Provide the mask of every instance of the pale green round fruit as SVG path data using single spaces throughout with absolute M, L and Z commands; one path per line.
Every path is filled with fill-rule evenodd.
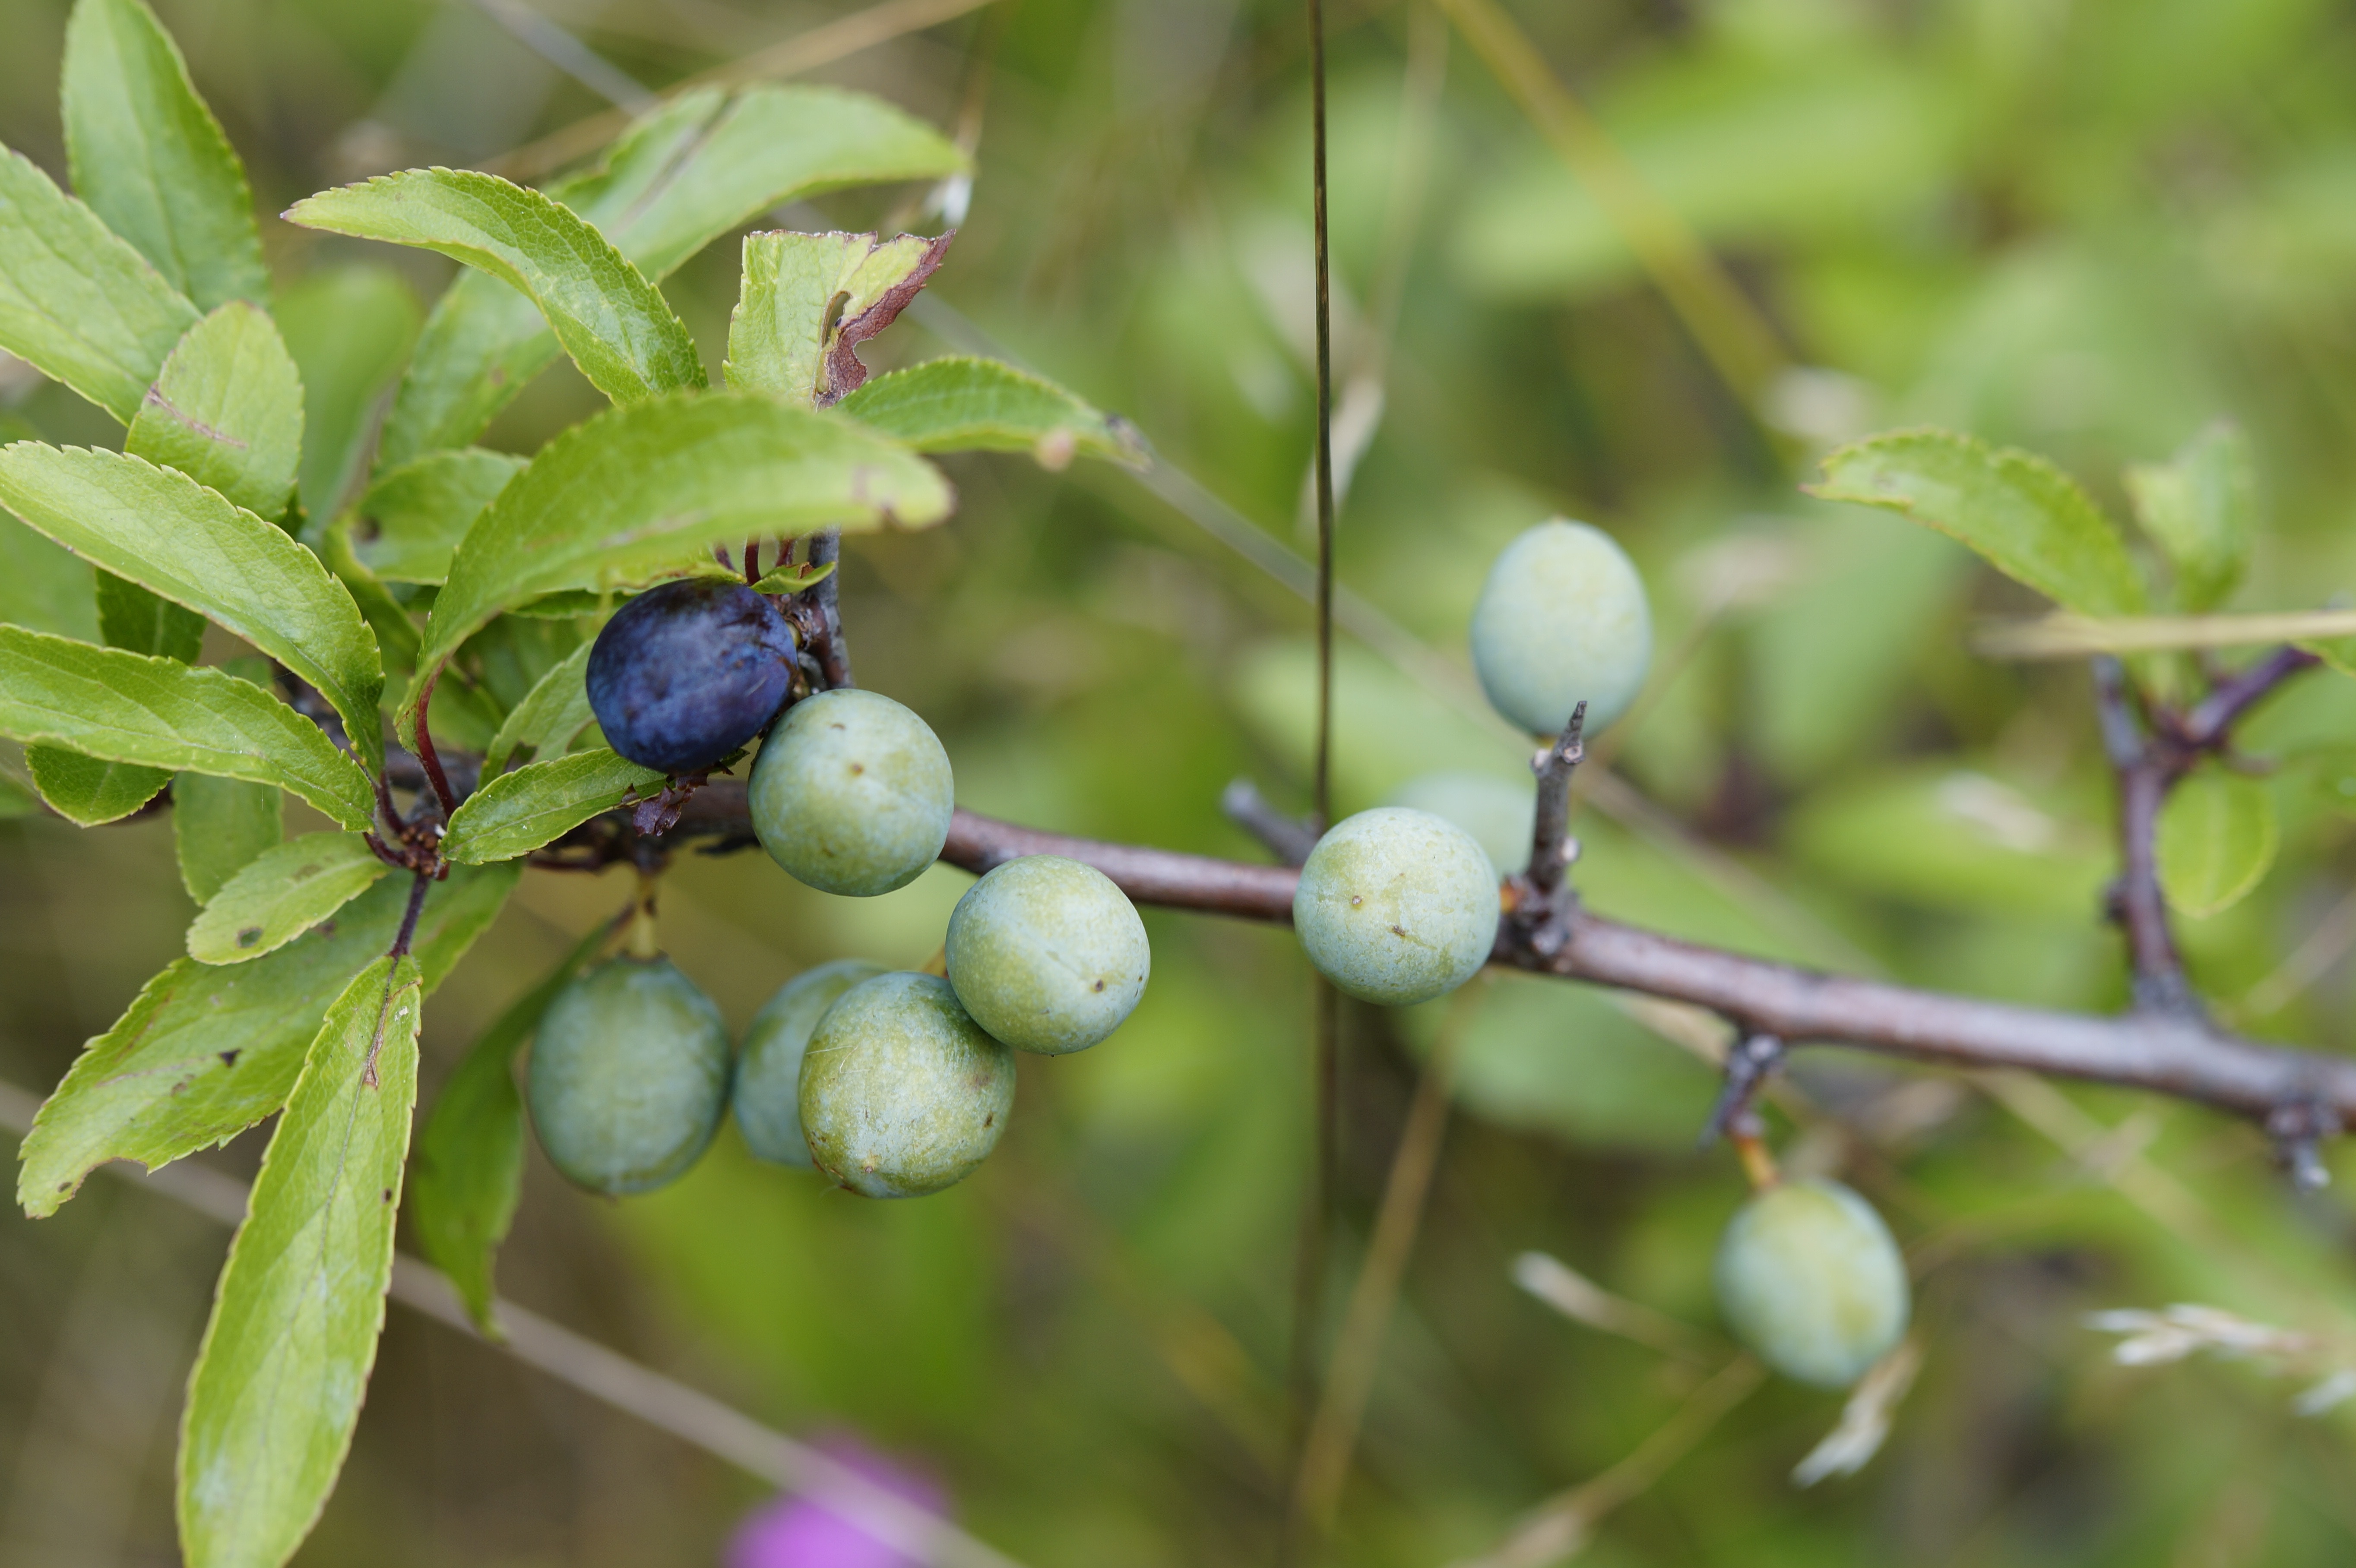
M 614 1194 L 643 1193 L 683 1174 L 709 1145 L 726 1103 L 732 1068 L 727 1033 L 714 1003 L 667 959 L 620 957 L 574 978 L 552 1002 L 539 1024 L 527 1073 L 527 1098 L 540 1142 L 553 1165 L 571 1180 L 594 1191 Z
M 1493 564 L 1472 613 L 1470 640 L 1475 669 L 1497 712 L 1525 730 L 1551 737 L 1561 732 L 1580 699 L 1589 702 L 1583 732 L 1593 736 L 1626 710 L 1644 683 L 1651 655 L 1652 631 L 1644 584 L 1633 563 L 1613 539 L 1592 526 L 1556 518 L 1529 529 L 1512 541 Z
M 1888 1228 L 1869 1204 L 1846 1186 L 1822 1179 L 1779 1183 L 1754 1195 L 1730 1223 L 1716 1254 L 1714 1275 L 1721 1312 L 1731 1330 L 1773 1369 L 1799 1381 L 1831 1388 L 1848 1387 L 1897 1345 L 1908 1324 L 1911 1296 L 1903 1261 Z
M 845 992 L 820 1019 L 803 1060 L 798 1101 L 803 1128 L 815 1166 L 842 1187 L 876 1199 L 915 1197 L 940 1190 L 965 1178 L 990 1154 L 1004 1129 L 1016 1089 L 1012 1053 L 970 1019 L 947 981 L 929 975 L 898 972 L 869 978 Z
M 1442 817 L 1467 831 L 1488 855 L 1493 867 L 1502 872 L 1526 866 L 1531 853 L 1537 794 L 1526 775 L 1517 782 L 1487 773 L 1445 772 L 1421 775 L 1397 788 L 1384 804 L 1424 811 Z
M 1041 855 L 1018 859 L 991 869 L 963 895 L 950 917 L 945 948 L 948 978 L 967 1012 L 991 1036 L 1016 1049 L 1055 1055 L 1085 1050 L 1113 1033 L 1142 997 L 1150 968 L 1150 947 L 1142 923 L 1130 900 L 1108 878 L 1089 866 L 1062 857 Z
M 1464 829 L 1428 811 L 1380 806 L 1344 819 L 1321 838 L 1303 866 L 1293 905 L 1294 924 L 1312 964 L 1341 990 L 1363 1000 L 1390 1006 L 1412 1005 L 1450 992 L 1477 973 L 1491 955 L 1500 914 L 1498 878 L 1485 852 Z
M 916 713 L 888 698 L 859 688 L 841 688 L 819 693 L 789 708 L 761 747 L 749 779 L 749 805 L 755 830 L 773 859 L 798 880 L 823 891 L 871 897 L 905 886 L 934 862 L 945 843 L 955 802 L 949 760 L 936 735 Z
M 804 1169 L 814 1168 L 800 1121 L 798 1096 L 801 1066 L 809 1038 L 825 1012 L 850 988 L 885 971 L 884 966 L 859 959 L 841 959 L 816 966 L 787 982 L 754 1015 L 737 1064 L 732 1098 L 736 1117 L 748 1149 L 762 1159 Z

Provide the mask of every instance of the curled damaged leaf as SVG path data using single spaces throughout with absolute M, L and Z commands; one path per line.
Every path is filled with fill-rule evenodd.
M 882 332 L 912 302 L 941 263 L 955 230 L 930 240 L 905 234 L 884 242 L 873 233 L 768 231 L 752 234 L 744 240 L 742 294 L 731 324 L 726 377 L 731 388 L 766 392 L 800 407 L 829 407 L 866 383 L 870 373 L 855 352 L 857 346 Z

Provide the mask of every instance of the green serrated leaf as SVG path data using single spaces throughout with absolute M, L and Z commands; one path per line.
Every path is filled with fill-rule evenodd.
M 129 424 L 168 354 L 200 315 L 133 246 L 112 231 L 89 208 L 62 193 L 46 174 L 15 152 L 0 148 L 0 346 Z
M 204 616 L 110 572 L 99 571 L 93 584 L 99 630 L 107 645 L 139 654 L 169 657 L 183 663 L 194 663 L 200 652 L 205 624 Z
M 113 230 L 135 246 L 169 284 L 206 311 L 233 300 L 265 301 L 268 280 L 245 171 L 220 127 L 197 93 L 178 49 L 142 0 L 77 0 L 67 28 L 62 80 L 62 113 L 71 176 L 78 194 Z
M 758 86 L 731 97 L 717 88 L 691 91 L 651 112 L 618 139 L 598 169 L 554 183 L 547 192 L 605 233 L 647 278 L 658 283 L 703 246 L 769 208 L 819 191 L 866 183 L 938 178 L 965 170 L 967 157 L 939 133 L 876 99 L 831 88 Z M 399 464 L 434 448 L 466 444 L 555 357 L 559 347 L 528 301 L 485 273 L 460 276 L 437 304 L 383 433 L 383 460 Z
M 475 520 L 525 464 L 522 459 L 477 447 L 431 453 L 378 476 L 354 508 L 350 530 L 354 552 L 378 577 L 392 581 L 439 584 L 447 577 L 451 554 Z
M 2246 569 L 2255 530 L 2256 492 L 2254 467 L 2247 438 L 2233 424 L 2221 422 L 2206 428 L 2166 464 L 2130 465 L 2124 477 L 2141 528 L 2160 549 L 2173 569 L 2176 607 L 2190 613 L 2209 610 L 2223 601 L 2239 583 Z
M 589 381 L 619 403 L 704 383 L 701 362 L 692 339 L 653 285 L 594 228 L 552 198 L 484 173 L 436 169 L 405 171 L 309 197 L 284 214 L 290 222 L 338 233 L 433 250 L 487 272 L 529 295 Z
M 481 864 L 509 860 L 548 844 L 581 824 L 661 784 L 665 775 L 625 760 L 606 748 L 537 762 L 491 779 L 459 806 L 447 826 L 442 847 L 445 858 L 459 864 Z
M 412 734 L 418 690 L 460 645 L 499 613 L 556 592 L 618 586 L 676 571 L 712 543 L 757 536 L 792 536 L 831 525 L 854 531 L 930 525 L 947 517 L 954 499 L 947 483 L 926 461 L 845 420 L 751 395 L 716 393 L 661 400 L 608 411 L 553 439 L 480 517 L 459 549 L 434 606 L 400 720 L 403 735 Z
M 280 842 L 284 836 L 283 795 L 273 787 L 185 772 L 175 778 L 172 813 L 177 861 L 184 886 L 199 907 L 209 901 L 230 879 L 259 855 Z
M 939 243 L 905 234 L 885 242 L 870 234 L 774 231 L 750 234 L 744 240 L 741 297 L 732 318 L 725 375 L 731 389 L 761 391 L 804 408 L 832 402 L 853 388 L 865 374 L 855 359 L 846 368 L 838 356 L 884 325 L 904 303 L 894 292 L 913 293 L 939 263 Z M 890 297 L 883 321 L 862 321 Z
M 2171 793 L 2159 816 L 2156 843 L 2160 886 L 2171 906 L 2190 918 L 2205 918 L 2233 907 L 2256 887 L 2275 860 L 2279 843 L 2279 824 L 2273 793 L 2265 782 L 2217 767 L 2205 767 L 2184 779 Z
M 0 734 L 28 743 L 58 745 L 97 757 L 173 771 L 187 770 L 273 785 L 294 793 L 349 828 L 369 827 L 376 805 L 370 780 L 320 730 L 272 695 L 221 671 L 0 626 Z
M 519 1200 L 525 1157 L 526 1128 L 523 1105 L 513 1077 L 513 1060 L 555 997 L 611 936 L 612 927 L 594 928 L 535 987 L 512 1004 L 479 1038 L 445 1081 L 418 1136 L 415 1166 L 408 1206 L 413 1232 L 425 1257 L 447 1275 L 477 1326 L 487 1337 L 499 1337 L 494 1317 L 494 1253 L 509 1231 Z
M 270 848 L 247 864 L 209 900 L 187 930 L 187 951 L 198 962 L 218 965 L 248 962 L 269 954 L 323 922 L 392 869 L 375 855 L 360 834 L 321 832 L 303 835 Z
M 830 561 L 813 571 L 806 563 L 798 565 L 788 563 L 766 573 L 754 585 L 755 592 L 766 595 L 782 595 L 803 592 L 834 574 L 839 562 Z
M 2142 585 L 2115 526 L 2070 477 L 2042 458 L 2017 449 L 1996 449 L 1975 437 L 1938 430 L 1916 430 L 1872 437 L 1838 449 L 1823 460 L 1824 482 L 1806 488 L 1818 496 L 1894 510 L 1957 539 L 2003 572 L 2071 610 L 2094 616 L 2135 614 L 2146 606 Z
M 482 774 L 487 778 L 498 776 L 519 748 L 530 748 L 536 756 L 557 754 L 594 720 L 586 693 L 584 677 L 594 642 L 584 642 L 569 656 L 547 671 L 501 724 L 485 754 Z
M 41 799 L 60 815 L 84 827 L 119 821 L 144 807 L 169 784 L 173 775 L 169 772 L 134 764 L 102 760 L 59 747 L 27 746 L 25 759 Z
M 378 266 L 348 266 L 312 272 L 284 291 L 274 313 L 301 378 L 305 397 L 304 448 L 298 486 L 313 528 L 322 528 L 337 515 L 347 496 L 362 477 L 363 459 L 385 395 L 401 371 L 418 336 L 421 314 L 415 295 L 399 275 Z
M 405 607 L 352 550 L 347 525 L 329 527 L 319 534 L 316 548 L 327 570 L 348 592 L 377 642 L 387 672 L 404 678 L 413 671 L 422 633 Z
M 293 496 L 300 460 L 304 413 L 303 390 L 296 368 L 269 315 L 252 304 L 235 301 L 220 306 L 189 331 L 173 351 L 130 426 L 124 450 L 158 465 L 175 468 L 250 512 L 275 523 L 284 517 Z
M 190 1381 L 177 1465 L 177 1509 L 181 1545 L 191 1568 L 274 1568 L 291 1556 L 316 1520 L 345 1458 L 375 1354 L 392 1263 L 394 1226 L 413 1111 L 423 984 L 416 958 L 380 958 L 362 970 L 327 1009 L 260 1168 L 246 1218 L 232 1243 Z
M 214 967 L 178 958 L 151 980 L 111 1029 L 91 1040 L 37 1115 L 20 1152 L 18 1200 L 36 1218 L 55 1211 L 97 1166 L 113 1158 L 135 1160 L 151 1169 L 236 1136 L 284 1105 L 323 1013 L 352 976 L 387 950 L 399 928 L 412 884 L 403 878 L 379 884 L 319 927 L 254 963 Z M 430 995 L 498 913 L 519 877 L 519 868 L 457 869 L 429 892 L 412 943 Z
M 348 592 L 330 576 L 315 555 L 274 527 L 185 476 L 124 454 L 21 442 L 0 451 L 0 503 L 45 534 L 103 568 L 207 616 L 271 655 L 320 690 L 343 716 L 356 756 L 371 773 L 382 767 L 381 721 L 378 712 L 383 674 L 377 646 Z
M 877 377 L 851 393 L 838 405 L 839 411 L 919 451 L 991 450 L 1031 452 L 1050 467 L 1060 467 L 1075 454 L 1091 455 L 1141 469 L 1150 462 L 1141 436 L 1128 421 L 1102 413 L 1059 387 L 997 360 L 948 357 Z

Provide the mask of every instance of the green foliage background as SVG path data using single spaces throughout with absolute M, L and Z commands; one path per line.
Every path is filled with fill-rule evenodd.
M 2356 585 L 2347 429 L 2355 414 L 2356 32 L 2314 1 L 1725 0 L 1515 8 L 1547 55 L 1813 368 L 1775 384 L 1762 426 L 1729 398 L 1612 229 L 1458 39 L 1429 126 L 1407 107 L 1408 5 L 1333 8 L 1333 186 L 1341 378 L 1363 367 L 1398 290 L 1383 420 L 1342 513 L 1341 579 L 1453 661 L 1489 555 L 1552 510 L 1609 527 L 1646 569 L 1665 651 L 1694 638 L 1618 759 L 1650 805 L 1582 813 L 1580 883 L 1600 910 L 1752 950 L 2058 1007 L 2120 1004 L 2117 944 L 2096 922 L 2109 821 L 2082 672 L 1971 659 L 1965 621 L 2034 604 L 1946 540 L 1893 517 L 1800 496 L 1823 449 L 1871 429 L 1930 421 L 2048 453 L 2124 517 L 2123 464 L 2163 458 L 2222 414 L 2254 438 L 2267 522 L 2237 607 L 2298 607 Z M 751 1161 L 732 1134 L 677 1188 L 617 1206 L 573 1193 L 535 1157 L 500 1279 L 508 1293 L 797 1432 L 857 1432 L 939 1476 L 973 1529 L 1037 1565 L 1257 1561 L 1277 1517 L 1286 1315 L 1307 1121 L 1305 973 L 1286 933 L 1149 912 L 1156 973 L 1144 1007 L 1112 1042 L 1069 1061 L 1026 1060 L 1009 1139 L 975 1179 L 923 1203 L 864 1204 Z M 1797 1492 L 1784 1477 L 1838 1413 L 1826 1396 L 1771 1385 L 1601 1531 L 1596 1563 L 2341 1563 L 2351 1552 L 2350 1416 L 2294 1417 L 2289 1385 L 2237 1367 L 2115 1368 L 2084 1311 L 2198 1299 L 2345 1341 L 2355 1336 L 2345 1199 L 2293 1200 L 2248 1128 L 2121 1094 L 1993 1093 L 1824 1054 L 1794 1073 L 1812 1106 L 1776 1124 L 1791 1161 L 1845 1172 L 1913 1249 L 1928 1364 L 1887 1451 L 1858 1478 Z M 980 136 L 972 212 L 931 292 L 1295 547 L 1310 423 L 1305 52 L 1297 6 L 1270 0 L 1009 0 L 821 73 Z M 1710 1083 L 1688 1053 L 1595 992 L 1507 976 L 1482 996 L 1434 1205 L 1388 1341 L 1336 1560 L 1434 1564 L 1488 1546 L 1525 1507 L 1624 1457 L 1691 1392 L 1694 1369 L 1563 1321 L 1510 1285 L 1510 1260 L 1535 1247 L 1669 1315 L 1707 1326 L 1708 1249 L 1742 1189 L 1730 1157 L 1689 1152 Z M 944 531 L 849 542 L 843 606 L 862 680 L 916 707 L 944 736 L 967 805 L 1063 830 L 1249 857 L 1215 800 L 1237 773 L 1303 799 L 1310 670 L 1300 603 L 1116 469 L 949 457 L 962 507 Z M 348 1471 L 301 1563 L 705 1563 L 755 1490 L 745 1480 L 396 1309 Z M 171 1426 L 224 1238 L 156 1199 L 97 1182 L 51 1221 L 0 1220 L 0 1553 L 22 1563 L 168 1561 Z M 304 0 L 158 4 L 251 173 L 261 209 L 392 167 L 477 162 L 603 106 L 467 6 Z M 2281 828 L 2274 869 L 2244 901 L 2182 928 L 2197 982 L 2239 1028 L 2345 1050 L 2356 686 L 2318 675 L 2252 726 Z M 23 814 L 0 824 L 0 1072 L 43 1089 L 179 944 L 189 913 L 161 820 L 91 831 Z M 664 942 L 738 1026 L 795 970 L 842 955 L 921 964 L 967 878 L 946 869 L 874 901 L 810 893 L 755 855 L 682 860 L 666 883 Z M 350 324 L 304 373 L 311 420 L 357 424 L 447 263 L 262 220 L 281 309 Z M 1344 810 L 1446 763 L 1517 780 L 1517 747 L 1368 650 L 1344 647 L 1338 762 Z M 619 878 L 531 877 L 428 1013 L 421 1104 L 483 1028 L 627 896 Z M 550 0 L 545 11 L 653 84 L 753 50 L 835 13 L 706 0 Z M 1435 1016 L 1349 1019 L 1340 1288 L 1355 1262 Z M 65 5 L 0 0 L 0 139 L 63 175 L 55 80 Z M 82 568 L 0 521 L 0 607 L 88 603 Z M 663 286 L 710 367 L 723 356 L 738 258 L 723 241 Z M 0 423 L 58 443 L 118 444 L 121 433 L 67 391 L 11 376 Z M 488 444 L 525 453 L 603 401 L 562 363 L 500 416 Z M 828 224 L 922 226 L 890 188 L 821 200 Z M 886 366 L 956 348 L 907 318 L 866 353 Z

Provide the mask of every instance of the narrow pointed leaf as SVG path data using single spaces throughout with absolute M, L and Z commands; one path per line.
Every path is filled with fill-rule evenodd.
M 1823 460 L 1824 482 L 1807 488 L 1815 496 L 1896 511 L 1959 539 L 2003 572 L 2069 609 L 2093 616 L 2134 614 L 2145 608 L 2145 592 L 2116 527 L 2070 477 L 2039 456 L 2017 450 L 1994 448 L 1976 438 L 1939 430 L 1915 430 L 1877 436 L 1839 448 Z
M 26 762 L 40 797 L 59 814 L 82 827 L 93 827 L 119 820 L 139 810 L 158 795 L 173 777 L 168 771 L 91 757 L 72 750 L 38 745 L 27 748 Z
M 551 668 L 507 717 L 487 750 L 483 766 L 486 778 L 498 775 L 519 748 L 530 748 L 541 759 L 558 753 L 594 720 L 585 689 L 585 670 L 595 644 L 584 641 L 567 659 Z
M 21 443 L 0 450 L 0 503 L 45 534 L 106 569 L 205 615 L 275 657 L 321 691 L 342 715 L 356 755 L 372 772 L 383 764 L 379 704 L 383 677 L 377 645 L 348 592 L 329 575 L 315 555 L 272 525 L 185 476 L 124 454 Z
M 597 228 L 651 281 L 658 282 L 710 242 L 774 207 L 819 191 L 866 183 L 941 178 L 967 168 L 966 155 L 938 132 L 874 98 L 830 88 L 757 86 L 732 96 L 713 88 L 687 92 L 648 113 L 616 142 L 602 167 L 551 185 L 548 193 Z M 384 430 L 384 461 L 402 463 L 431 449 L 466 444 L 557 355 L 559 346 L 528 302 L 488 274 L 470 272 L 457 279 L 437 304 Z
M 451 554 L 478 516 L 525 464 L 522 459 L 477 447 L 431 453 L 378 477 L 355 507 L 350 534 L 355 555 L 379 577 L 391 581 L 439 584 L 447 578 Z
M 513 1076 L 514 1058 L 556 996 L 612 934 L 610 925 L 591 931 L 547 976 L 509 1008 L 479 1038 L 445 1081 L 418 1136 L 413 1183 L 407 1205 L 413 1231 L 425 1258 L 446 1274 L 479 1328 L 495 1338 L 493 1256 L 509 1229 L 519 1199 L 524 1166 L 526 1130 L 523 1106 Z
M 295 366 L 268 314 L 241 300 L 220 306 L 190 329 L 170 357 L 130 426 L 124 450 L 155 464 L 177 469 L 246 510 L 274 523 L 284 517 L 293 496 L 301 453 L 304 414 L 303 389 Z
M 15 152 L 0 147 L 0 347 L 91 400 L 127 426 L 170 351 L 200 315 L 132 245 L 116 235 L 87 207 L 61 193 L 47 175 Z
M 327 1010 L 261 1166 L 246 1218 L 232 1243 L 190 1382 L 177 1468 L 180 1541 L 190 1568 L 275 1568 L 292 1555 L 319 1515 L 347 1452 L 373 1361 L 392 1263 L 394 1225 L 414 1103 L 423 982 L 416 958 L 380 958 L 358 974 Z
M 2212 766 L 2201 769 L 2183 780 L 2170 795 L 2158 819 L 2156 848 L 2160 882 L 2170 905 L 2188 916 L 2200 919 L 2228 910 L 2253 891 L 2273 864 L 2279 846 L 2279 825 L 2273 792 L 2264 781 Z
M 418 688 L 461 644 L 501 612 L 555 592 L 619 587 L 677 571 L 711 544 L 754 536 L 790 536 L 830 525 L 855 531 L 931 525 L 948 515 L 953 496 L 939 474 L 922 459 L 847 421 L 749 395 L 720 393 L 664 400 L 609 411 L 553 439 L 479 517 L 457 551 L 433 612 L 401 720 L 403 735 L 412 732 Z
M 17 1199 L 36 1217 L 55 1211 L 97 1165 L 129 1158 L 152 1168 L 234 1136 L 284 1106 L 324 1012 L 353 975 L 386 952 L 397 932 L 411 886 L 406 878 L 383 881 L 338 912 L 332 921 L 252 964 L 216 967 L 180 958 L 154 976 L 112 1029 L 91 1040 L 39 1113 L 21 1151 Z M 496 916 L 518 878 L 516 868 L 458 869 L 429 892 L 412 946 L 430 995 Z
M 2256 482 L 2248 440 L 2237 427 L 2221 422 L 2203 431 L 2166 464 L 2129 466 L 2125 476 L 2138 524 L 2167 557 L 2174 573 L 2176 607 L 2190 613 L 2210 610 L 2228 597 L 2245 571 L 2255 531 Z
M 372 819 L 375 800 L 369 780 L 320 730 L 269 693 L 223 672 L 0 626 L 0 734 L 27 742 L 59 745 L 96 757 L 174 771 L 185 770 L 271 784 L 294 794 L 348 827 L 365 828 Z
M 209 901 L 232 876 L 262 853 L 281 842 L 284 835 L 283 795 L 277 788 L 185 772 L 175 778 L 172 812 L 177 862 L 185 889 L 199 906 Z
M 1104 414 L 1057 386 L 995 360 L 953 357 L 926 362 L 873 379 L 842 400 L 837 410 L 918 451 L 990 450 L 1031 452 L 1055 466 L 1076 453 L 1100 457 L 1139 469 L 1149 463 L 1141 437 L 1128 421 Z
M 434 169 L 406 171 L 307 197 L 286 213 L 289 221 L 334 232 L 430 249 L 490 273 L 530 296 L 588 380 L 618 402 L 634 401 L 703 382 L 701 361 L 691 336 L 650 283 L 593 227 L 549 197 L 480 172 Z
M 386 394 L 398 377 L 418 335 L 422 311 L 413 293 L 399 275 L 380 266 L 347 266 L 312 272 L 283 292 L 274 312 L 300 374 L 305 398 L 304 447 L 298 488 L 313 528 L 323 528 L 337 515 L 346 498 L 362 477 L 363 461 Z
M 841 336 L 895 290 L 923 281 L 939 262 L 936 241 L 905 234 L 883 242 L 873 234 L 775 231 L 748 234 L 744 240 L 741 298 L 732 317 L 725 374 L 731 389 L 763 391 L 805 408 L 829 401 L 830 350 Z
M 547 845 L 582 823 L 660 785 L 665 775 L 625 760 L 605 748 L 533 763 L 491 780 L 461 805 L 450 820 L 442 848 L 444 857 L 459 864 L 480 864 L 511 859 Z
M 173 287 L 206 311 L 235 299 L 262 302 L 269 285 L 245 171 L 221 129 L 197 92 L 177 47 L 142 0 L 77 0 L 67 30 L 62 84 L 62 112 L 71 176 L 76 190 L 107 225 L 138 249 Z
M 201 963 L 217 965 L 248 962 L 269 954 L 322 923 L 387 874 L 392 868 L 377 857 L 359 834 L 322 832 L 303 835 L 270 848 L 241 869 L 206 905 L 187 929 L 187 954 Z

